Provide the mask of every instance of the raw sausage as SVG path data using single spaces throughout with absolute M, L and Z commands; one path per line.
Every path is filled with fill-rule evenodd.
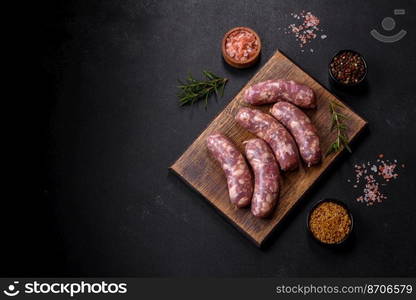
M 281 102 L 274 104 L 270 111 L 272 115 L 284 125 L 291 133 L 295 139 L 299 148 L 300 154 L 305 163 L 309 166 L 319 163 L 322 155 L 321 153 L 319 139 L 316 129 L 307 115 L 295 106 L 287 102 Z
M 247 107 L 242 107 L 237 113 L 235 118 L 238 123 L 252 133 L 264 140 L 269 144 L 273 151 L 280 166 L 283 171 L 293 170 L 297 168 L 299 163 L 298 154 L 296 144 L 292 137 L 285 127 L 270 115 L 255 109 L 251 109 Z
M 279 168 L 276 160 L 272 152 L 267 143 L 260 139 L 256 138 L 257 139 L 251 139 L 245 142 L 245 153 L 248 161 L 254 172 L 255 183 L 254 186 L 254 192 L 252 200 L 251 209 L 252 214 L 257 217 L 266 217 L 270 215 L 278 199 L 279 194 L 280 174 Z
M 228 138 L 221 134 L 214 134 L 209 136 L 206 140 L 207 147 L 213 155 L 220 163 L 226 175 L 230 200 L 234 204 L 238 207 L 244 207 L 250 204 L 253 192 L 253 185 L 252 176 L 248 166 L 243 156 L 232 142 Z
M 307 115 L 295 106 L 287 102 L 278 102 L 271 109 L 271 114 L 285 126 L 291 133 L 295 139 L 299 148 L 300 154 L 305 163 L 309 166 L 319 163 L 321 159 L 322 154 L 321 154 L 319 138 L 316 129 Z
M 310 109 L 312 108 L 316 108 L 316 99 L 313 90 L 307 86 L 299 84 L 293 81 L 280 79 L 276 80 L 269 80 L 253 85 L 247 89 L 244 96 L 246 102 L 253 105 L 258 105 L 278 102 L 281 101 L 288 101 L 302 108 Z

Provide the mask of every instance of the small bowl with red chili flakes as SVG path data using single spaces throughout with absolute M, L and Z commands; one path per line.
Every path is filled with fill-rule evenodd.
M 223 58 L 230 65 L 236 68 L 246 68 L 251 66 L 257 62 L 259 58 L 261 50 L 261 42 L 259 37 L 257 33 L 253 30 L 247 27 L 235 27 L 227 32 L 224 36 L 221 46 Z
M 363 56 L 359 53 L 353 50 L 340 50 L 334 55 L 329 64 L 328 71 L 329 69 L 329 77 L 332 83 L 339 87 L 347 88 L 351 88 L 361 86 L 365 79 L 368 71 L 367 63 Z
M 345 203 L 335 199 L 324 199 L 315 204 L 309 212 L 307 220 L 307 228 L 313 238 L 319 243 L 326 246 L 335 247 L 345 244 L 353 229 L 353 218 L 351 213 Z

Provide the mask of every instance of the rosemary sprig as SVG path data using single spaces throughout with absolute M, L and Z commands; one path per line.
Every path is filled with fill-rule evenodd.
M 217 76 L 212 73 L 207 71 L 203 71 L 203 75 L 207 78 L 204 80 L 196 80 L 190 75 L 187 77 L 185 82 L 179 81 L 180 85 L 177 87 L 181 90 L 178 95 L 179 101 L 179 105 L 182 106 L 188 104 L 193 104 L 197 101 L 204 99 L 206 109 L 208 103 L 208 99 L 211 95 L 215 93 L 216 97 L 223 96 L 224 89 L 228 79 Z
M 335 141 L 331 144 L 326 153 L 326 156 L 332 153 L 337 153 L 343 146 L 351 153 L 351 149 L 348 144 L 348 138 L 346 133 L 347 127 L 343 121 L 348 118 L 343 114 L 337 111 L 335 107 L 344 107 L 336 102 L 331 101 L 329 105 L 329 109 L 332 116 L 332 120 L 331 131 L 335 129 L 337 134 Z

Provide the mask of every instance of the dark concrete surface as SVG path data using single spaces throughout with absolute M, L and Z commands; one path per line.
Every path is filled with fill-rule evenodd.
M 40 166 L 29 170 L 27 165 L 16 179 L 12 196 L 3 201 L 5 228 L 1 272 L 1 276 L 211 276 L 215 277 L 314 276 L 416 276 L 416 271 L 415 126 L 416 103 L 415 90 L 416 66 L 415 53 L 416 3 L 412 1 L 188 1 L 60 1 L 36 3 L 33 11 L 35 22 L 25 26 L 37 28 L 31 46 L 38 49 L 34 79 L 39 83 L 36 90 L 27 92 L 38 107 L 32 114 L 33 121 L 23 126 L 41 125 L 41 138 L 27 145 L 28 152 L 40 150 Z M 201 197 L 168 171 L 169 167 L 215 116 L 268 59 L 278 47 L 321 83 L 328 87 L 327 63 L 336 50 L 348 48 L 360 51 L 366 58 L 369 66 L 368 88 L 358 94 L 333 90 L 346 103 L 369 122 L 369 127 L 353 145 L 353 154 L 345 154 L 301 202 L 263 249 L 258 249 L 228 223 Z M 323 248 L 309 239 L 305 227 L 307 212 L 314 202 L 326 197 L 339 198 L 350 206 L 355 218 L 354 238 L 347 247 L 338 251 Z M 376 207 L 367 207 L 354 201 L 357 193 L 347 181 L 353 174 L 353 164 L 374 159 L 380 153 L 406 164 L 397 180 L 382 189 L 390 197 Z M 260 64 L 247 70 L 236 70 L 225 65 L 221 58 L 219 44 L 223 34 L 233 26 L 250 26 L 262 37 L 263 51 Z M 210 100 L 207 110 L 200 106 L 180 108 L 177 104 L 175 84 L 189 72 L 198 77 L 204 68 L 230 79 L 223 98 L 218 101 Z M 292 36 L 284 34 L 283 29 L 293 21 L 290 12 L 310 11 L 318 16 L 327 39 L 316 38 L 303 54 Z M 368 32 L 374 27 L 381 32 L 381 19 L 392 15 L 398 23 L 394 33 L 403 28 L 409 32 L 404 39 L 394 44 L 384 44 L 372 38 Z M 406 16 L 393 16 L 394 8 L 405 8 Z

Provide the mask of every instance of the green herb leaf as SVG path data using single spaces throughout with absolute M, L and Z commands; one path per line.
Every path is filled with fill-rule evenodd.
M 208 98 L 214 93 L 216 97 L 223 96 L 225 86 L 228 80 L 228 79 L 219 77 L 208 71 L 204 71 L 202 72 L 206 79 L 207 80 L 196 80 L 189 74 L 185 82 L 179 81 L 178 87 L 180 91 L 178 95 L 179 101 L 179 105 L 181 106 L 194 103 L 202 99 L 203 99 L 205 104 L 205 109 L 208 104 Z
M 327 156 L 332 153 L 338 152 L 343 147 L 351 153 L 351 149 L 348 144 L 349 143 L 348 138 L 346 132 L 348 129 L 347 125 L 342 121 L 349 118 L 335 109 L 338 108 L 344 108 L 344 106 L 337 102 L 331 101 L 329 105 L 329 110 L 331 114 L 331 131 L 336 130 L 337 134 L 335 141 L 329 146 L 325 156 Z

